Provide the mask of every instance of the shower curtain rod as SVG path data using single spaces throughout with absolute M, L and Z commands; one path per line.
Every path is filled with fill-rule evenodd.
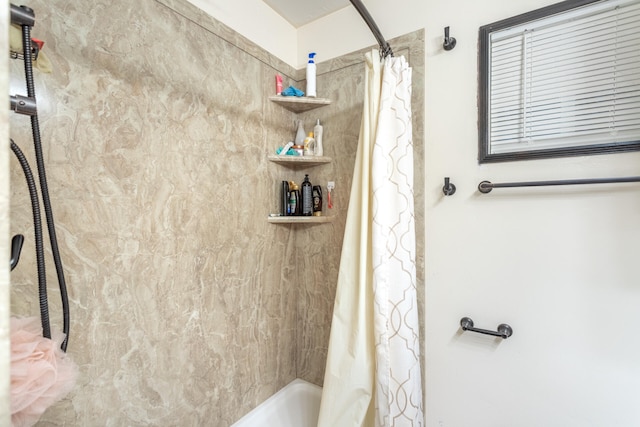
M 372 17 L 369 13 L 366 8 L 360 0 L 350 0 L 352 4 L 356 9 L 369 27 L 379 44 L 381 51 L 381 57 L 393 56 L 393 52 L 391 47 L 387 41 L 383 37 L 378 27 Z
M 482 181 L 478 186 L 479 193 L 487 194 L 494 188 L 521 187 L 544 186 L 571 185 L 594 184 L 626 183 L 640 182 L 640 176 L 633 177 L 607 178 L 585 179 L 566 180 L 546 181 L 520 182 L 504 183 L 492 183 L 489 181 Z

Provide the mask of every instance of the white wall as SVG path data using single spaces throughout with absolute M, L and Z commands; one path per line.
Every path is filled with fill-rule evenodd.
M 532 426 L 640 426 L 637 392 L 640 385 L 640 346 L 633 320 L 640 304 L 640 269 L 634 259 L 640 244 L 640 188 L 639 184 L 531 189 L 497 190 L 488 195 L 479 195 L 476 184 L 485 179 L 497 182 L 640 175 L 639 154 L 623 154 L 478 166 L 476 144 L 477 28 L 482 25 L 553 2 L 536 0 L 514 2 L 493 0 L 476 3 L 465 1 L 446 2 L 451 11 L 462 10 L 466 12 L 439 14 L 434 6 L 427 18 L 426 137 L 427 188 L 432 188 L 431 197 L 427 197 L 426 335 L 427 387 L 427 426 Z M 471 316 L 478 327 L 492 329 L 504 321 L 514 327 L 514 336 L 503 342 L 469 333 L 457 334 L 456 326 L 462 316 Z M 437 46 L 443 26 L 450 25 L 459 47 L 445 54 Z M 455 196 L 443 198 L 437 189 L 443 176 L 450 176 L 459 189 Z
M 426 414 L 428 427 L 531 427 L 640 426 L 637 392 L 640 388 L 640 345 L 634 320 L 640 306 L 640 264 L 636 260 L 640 244 L 640 185 L 634 184 L 494 190 L 490 195 L 480 195 L 475 188 L 484 179 L 497 182 L 640 175 L 640 155 L 634 153 L 484 165 L 477 164 L 477 35 L 479 26 L 552 3 L 546 0 L 487 0 L 480 2 L 465 0 L 405 0 L 390 8 L 381 0 L 365 2 L 387 39 L 423 26 L 426 30 L 425 138 L 426 150 Z M 332 40 L 348 40 L 359 21 L 346 26 L 339 15 L 334 24 L 327 20 L 300 31 L 299 49 L 304 50 L 316 38 L 331 31 Z M 500 323 L 510 323 L 515 335 L 505 341 L 471 333 L 460 333 L 458 326 L 462 316 L 470 316 L 479 328 L 494 329 Z M 449 26 L 459 45 L 451 52 L 442 51 L 443 27 Z M 459 189 L 453 197 L 442 196 L 443 177 L 449 176 Z M 359 46 L 346 42 L 350 50 L 372 44 L 355 29 Z M 327 42 L 325 57 L 332 57 L 333 49 L 341 54 L 343 46 Z
M 635 322 L 640 302 L 640 264 L 636 260 L 640 244 L 640 187 L 636 184 L 494 190 L 490 195 L 480 195 L 475 188 L 485 178 L 494 182 L 640 175 L 640 153 L 477 165 L 477 36 L 478 26 L 553 3 L 548 0 L 430 0 L 397 0 L 392 7 L 384 0 L 367 0 L 365 4 L 387 39 L 422 28 L 426 29 L 425 135 L 426 153 L 426 414 L 428 427 L 640 426 L 640 406 L 636 395 L 640 387 L 640 343 Z M 266 39 L 261 28 L 279 28 L 261 17 L 259 21 L 244 12 L 262 1 L 216 2 L 223 6 L 209 13 L 297 68 L 302 68 L 307 51 L 316 51 L 320 62 L 376 43 L 355 10 L 344 9 L 297 30 L 295 43 L 272 32 Z M 512 325 L 515 335 L 505 341 L 459 331 L 458 324 L 462 316 L 471 316 L 478 327 L 491 329 L 504 322 Z M 443 28 L 448 25 L 459 44 L 451 53 L 441 50 Z M 443 177 L 450 176 L 459 190 L 453 197 L 442 196 Z
M 188 1 L 293 67 L 299 69 L 305 67 L 309 51 L 318 53 L 317 61 L 322 62 L 368 46 L 377 45 L 377 41 L 354 7 L 349 6 L 297 29 L 290 24 L 261 0 L 188 0 Z M 367 0 L 362 2 L 376 22 L 384 37 L 390 39 L 424 27 L 424 20 L 427 14 L 427 2 L 411 0 L 396 0 L 391 8 L 388 1 L 380 0 Z
M 333 58 L 370 46 L 377 46 L 377 41 L 368 27 L 355 8 L 350 6 L 302 27 L 298 28 L 298 57 L 306 58 L 307 52 L 318 52 L 318 62 Z M 392 3 L 384 0 L 364 0 L 363 3 L 375 21 L 384 38 L 388 40 L 398 36 L 406 34 L 425 27 L 424 20 L 427 14 L 428 1 L 410 0 L 396 0 Z
M 301 59 L 297 57 L 297 30 L 261 0 L 188 0 L 188 1 L 226 25 L 293 67 L 298 68 Z

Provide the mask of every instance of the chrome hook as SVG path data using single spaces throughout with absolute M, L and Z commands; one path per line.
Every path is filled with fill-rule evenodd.
M 456 39 L 452 37 L 449 36 L 449 26 L 448 26 L 444 28 L 444 41 L 443 46 L 444 50 L 449 51 L 456 47 Z

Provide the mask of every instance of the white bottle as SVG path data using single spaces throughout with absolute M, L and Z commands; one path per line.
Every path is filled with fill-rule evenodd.
M 319 156 L 323 156 L 323 147 L 322 143 L 323 127 L 320 123 L 320 119 L 317 119 L 317 122 L 313 129 L 315 140 L 315 150 L 314 155 Z
M 311 97 L 316 97 L 316 65 L 314 59 L 316 53 L 311 52 L 313 53 L 309 53 L 309 57 L 306 70 L 306 96 Z

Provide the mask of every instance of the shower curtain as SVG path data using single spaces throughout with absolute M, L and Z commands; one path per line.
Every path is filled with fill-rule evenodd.
M 342 250 L 318 426 L 325 427 L 423 426 L 422 396 L 419 343 L 418 312 L 416 292 L 415 235 L 413 188 L 413 158 L 411 112 L 411 70 L 404 57 L 379 59 L 378 50 L 366 53 L 366 85 L 363 114 Z

